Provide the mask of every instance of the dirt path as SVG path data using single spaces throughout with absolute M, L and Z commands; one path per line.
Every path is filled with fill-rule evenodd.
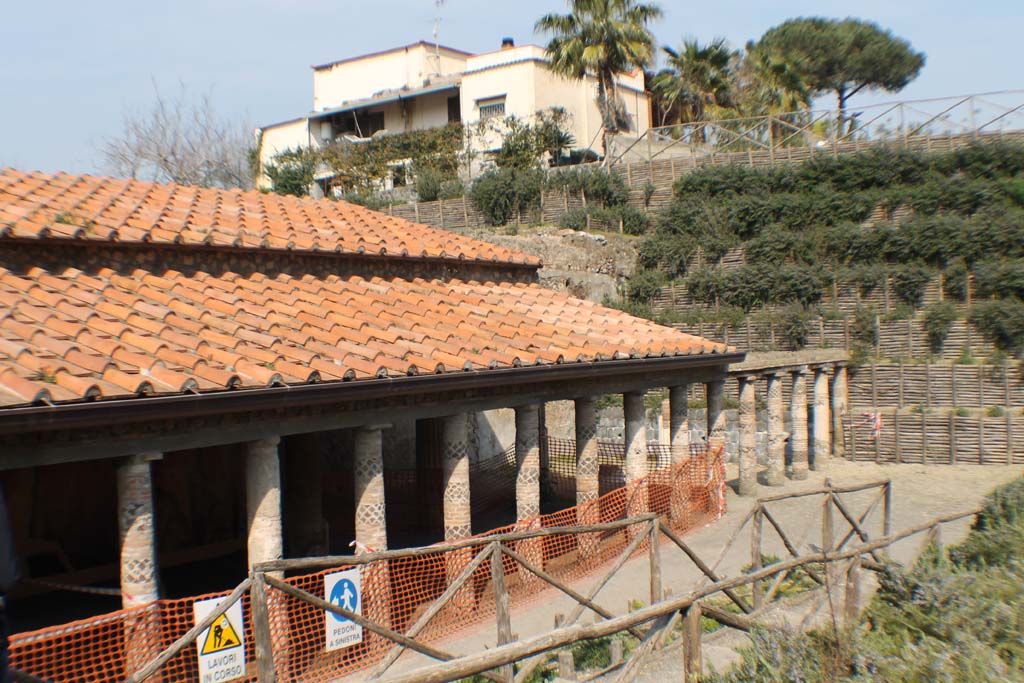
M 826 472 L 811 472 L 808 480 L 801 482 L 788 481 L 783 488 L 761 488 L 760 496 L 802 491 L 822 486 L 827 476 L 837 487 L 891 478 L 893 485 L 893 532 L 942 515 L 971 510 L 995 487 L 1024 474 L 1024 467 L 888 465 L 835 461 Z M 815 496 L 772 504 L 771 512 L 795 544 L 803 536 L 799 549 L 801 553 L 818 548 L 821 542 L 820 522 L 822 498 Z M 596 601 L 614 614 L 626 614 L 632 601 L 648 602 L 649 571 L 646 554 L 631 559 L 598 595 Z M 736 497 L 730 489 L 727 514 L 717 522 L 687 535 L 687 542 L 709 565 L 719 554 L 725 542 L 753 506 L 753 499 Z M 512 612 L 513 630 L 521 639 L 551 630 L 555 614 L 569 614 L 575 602 L 551 588 L 542 598 Z M 703 583 L 703 576 L 679 549 L 667 542 L 662 544 L 663 586 L 679 596 Z M 474 632 L 460 634 L 443 642 L 443 648 L 456 653 L 472 653 L 496 646 L 494 628 L 488 625 Z M 640 681 L 679 680 L 678 657 L 667 653 L 652 656 Z M 735 575 L 750 561 L 749 533 L 744 531 L 731 551 L 723 559 L 717 573 L 724 577 Z M 844 495 L 844 501 L 855 516 L 865 511 L 878 490 Z M 894 545 L 891 552 L 893 559 L 905 562 L 915 556 L 922 539 L 915 537 Z M 957 543 L 969 532 L 969 521 L 947 524 L 941 532 L 944 543 Z M 390 671 L 408 671 L 427 665 L 433 661 L 414 654 L 405 654 Z M 765 525 L 765 552 L 784 557 L 787 553 L 782 543 Z M 881 514 L 879 505 L 863 525 L 871 536 L 881 536 Z M 582 593 L 598 578 L 592 575 L 572 585 Z M 837 529 L 844 529 L 841 519 L 836 515 Z

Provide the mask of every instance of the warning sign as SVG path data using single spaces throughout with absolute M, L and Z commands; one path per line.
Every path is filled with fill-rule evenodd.
M 361 589 L 361 577 L 359 567 L 324 575 L 324 594 L 328 602 L 362 616 Z M 344 617 L 325 611 L 325 646 L 327 651 L 342 649 L 363 642 L 363 627 Z
M 245 677 L 246 671 L 242 605 L 240 600 L 234 604 L 196 639 L 199 669 L 199 683 L 224 683 Z M 223 599 L 222 597 L 194 602 L 194 618 L 196 625 L 213 611 Z

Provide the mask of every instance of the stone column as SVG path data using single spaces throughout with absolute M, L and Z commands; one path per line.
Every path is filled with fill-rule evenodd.
M 248 518 L 248 562 L 250 569 L 256 564 L 283 558 L 280 465 L 278 451 L 279 437 L 274 436 L 247 444 L 246 467 L 246 499 Z M 271 574 L 279 578 L 283 576 L 283 572 L 275 572 Z
M 355 429 L 354 436 L 353 471 L 354 482 L 356 554 L 387 551 L 386 509 L 381 425 L 368 425 Z M 390 582 L 387 561 L 381 561 L 361 566 L 363 614 L 376 623 L 387 626 L 390 622 Z M 380 637 L 366 632 L 364 636 L 364 642 L 381 644 Z
M 726 419 L 723 407 L 725 382 L 722 380 L 706 383 L 707 407 L 707 438 L 709 449 L 723 447 L 725 443 Z
M 354 440 L 354 459 L 353 463 L 355 510 L 355 528 L 357 553 L 379 552 L 387 549 L 386 511 L 384 487 L 381 426 L 367 426 L 355 429 Z
M 845 429 L 844 420 L 848 411 L 848 396 L 847 367 L 840 365 L 836 365 L 834 371 L 831 390 L 832 404 L 832 434 L 833 440 L 832 453 L 834 457 L 843 457 L 845 453 Z
M 682 463 L 690 458 L 690 440 L 688 406 L 689 384 L 683 384 L 669 387 L 669 442 L 674 466 L 671 471 L 671 484 L 669 518 L 669 524 L 678 529 L 684 528 L 688 525 L 689 493 L 689 483 Z
M 644 403 L 644 394 L 640 392 L 630 392 L 623 395 L 625 426 L 624 432 L 625 442 L 625 455 L 624 470 L 627 487 L 627 516 L 641 515 L 649 511 L 649 492 L 646 482 L 640 482 L 648 474 L 647 459 L 646 419 Z
M 280 462 L 278 449 L 280 438 L 273 436 L 246 444 L 246 502 L 248 522 L 247 552 L 249 569 L 259 563 L 283 558 L 283 541 Z M 271 589 L 268 593 L 268 609 L 272 632 L 271 636 L 278 676 L 286 680 L 290 671 L 290 631 L 287 613 L 290 598 L 279 592 Z M 283 579 L 283 572 L 267 572 L 271 576 Z
M 120 545 L 120 585 L 123 609 L 145 607 L 159 600 L 159 568 L 156 549 L 155 520 L 152 485 L 151 462 L 162 457 L 160 453 L 147 453 L 124 459 L 117 468 L 118 521 Z M 125 621 L 124 631 L 126 675 L 139 670 L 160 653 L 162 646 L 160 635 L 160 614 L 155 605 L 153 609 L 141 610 Z
M 739 452 L 738 456 L 739 470 L 739 478 L 738 493 L 742 496 L 756 496 L 758 488 L 757 484 L 756 417 L 756 377 L 738 377 L 739 397 Z
M 536 403 L 515 407 L 515 425 L 516 429 L 515 448 L 517 468 L 516 489 L 517 511 L 517 527 L 521 530 L 533 530 L 540 527 L 539 516 L 540 512 L 539 414 L 539 408 Z M 534 567 L 542 568 L 543 561 L 542 538 L 524 540 L 518 544 L 518 550 Z M 520 569 L 520 578 L 529 585 L 534 585 L 540 579 L 525 570 Z
M 688 410 L 688 404 L 689 384 L 676 385 L 669 388 L 669 429 L 670 443 L 673 463 L 681 462 L 689 458 L 690 452 L 690 440 Z
M 830 428 L 831 424 L 829 393 L 829 380 L 827 368 L 818 366 L 814 371 L 813 404 L 813 457 L 812 463 L 814 471 L 824 471 L 827 467 L 831 454 L 831 445 Z
M 127 609 L 153 603 L 159 599 L 159 575 L 156 546 L 154 509 L 152 487 L 151 462 L 163 458 L 158 452 L 128 457 L 117 467 L 117 479 L 120 549 L 120 581 L 123 608 Z
M 785 431 L 782 383 L 782 377 L 778 374 L 769 374 L 767 378 L 767 387 L 768 437 L 768 461 L 764 479 L 766 486 L 783 486 L 785 479 L 785 465 L 786 435 Z
M 791 420 L 791 437 L 789 442 L 791 455 L 791 477 L 796 480 L 805 480 L 808 476 L 808 421 L 806 391 L 806 368 L 799 368 L 792 373 Z
M 599 468 L 596 417 L 593 399 L 588 397 L 575 399 L 576 486 L 577 523 L 581 525 L 600 523 L 599 488 Z M 579 561 L 586 564 L 597 559 L 594 555 L 599 538 L 597 534 L 585 534 L 579 538 Z
M 442 418 L 443 513 L 445 542 L 472 536 L 470 484 L 469 469 L 468 416 L 463 413 Z M 449 585 L 455 581 L 478 549 L 462 549 L 449 552 L 445 555 L 446 578 Z M 468 583 L 451 599 L 452 608 L 460 615 L 468 614 L 474 608 L 474 597 L 472 584 Z

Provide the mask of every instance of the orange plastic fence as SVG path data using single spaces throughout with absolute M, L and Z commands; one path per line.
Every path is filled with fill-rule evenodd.
M 11 637 L 11 666 L 54 683 L 119 683 L 187 632 L 194 624 L 193 605 L 196 600 L 226 596 L 227 592 L 177 600 L 162 600 L 147 607 L 123 611 Z M 561 527 L 619 520 L 639 510 L 659 513 L 662 522 L 681 532 L 701 526 L 721 515 L 725 510 L 723 453 L 709 456 L 701 451 L 677 464 L 667 464 L 636 483 L 614 489 L 594 501 L 490 531 L 482 537 L 516 530 Z M 270 588 L 268 595 L 275 666 L 280 681 L 327 682 L 378 662 L 393 644 L 366 630 L 362 643 L 334 652 L 325 652 L 325 612 Z M 404 633 L 482 548 L 443 552 L 420 558 L 405 558 L 364 565 L 362 572 L 362 613 L 377 622 Z M 639 529 L 630 527 L 600 534 L 560 534 L 507 544 L 527 560 L 558 578 L 570 581 L 595 572 L 622 552 Z M 478 627 L 493 628 L 494 602 L 489 561 L 482 564 L 448 606 L 431 621 L 417 639 L 430 642 Z M 544 585 L 506 556 L 503 563 L 512 606 L 521 606 L 548 594 Z M 168 662 L 150 681 L 199 681 L 196 649 L 194 643 Z M 243 597 L 247 681 L 257 681 L 249 595 Z M 346 567 L 287 578 L 288 582 L 319 597 L 324 597 L 324 575 Z M 614 461 L 619 457 L 614 449 L 605 450 L 604 459 Z M 552 476 L 563 476 L 561 466 L 551 466 Z M 552 465 L 563 457 L 552 452 Z M 654 456 L 668 458 L 669 450 Z

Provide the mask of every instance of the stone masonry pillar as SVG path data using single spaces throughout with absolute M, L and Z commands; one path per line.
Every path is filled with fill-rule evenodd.
M 830 431 L 831 423 L 829 393 L 829 380 L 827 368 L 823 367 L 818 367 L 814 369 L 813 403 L 813 458 L 812 463 L 814 471 L 825 471 L 831 456 L 831 442 Z
M 806 368 L 799 368 L 792 373 L 791 418 L 792 431 L 790 440 L 791 464 L 791 477 L 796 480 L 805 480 L 808 476 L 808 420 L 806 392 Z
M 782 383 L 781 375 L 773 373 L 767 376 L 767 385 L 766 398 L 768 417 L 768 447 L 767 469 L 764 476 L 764 483 L 769 486 L 783 486 L 785 479 L 785 462 L 786 436 L 784 422 L 784 413 Z
M 646 420 L 643 392 L 628 392 L 623 395 L 625 426 L 624 432 L 625 440 L 625 457 L 624 468 L 627 487 L 627 517 L 648 513 L 649 509 L 648 489 L 645 483 L 638 486 L 634 486 L 648 474 L 647 453 Z
M 120 586 L 122 597 L 122 606 L 126 609 L 143 607 L 159 600 L 159 568 L 156 550 L 155 523 L 152 483 L 151 462 L 162 457 L 160 453 L 149 453 L 125 458 L 117 468 L 118 520 L 120 544 Z M 124 631 L 126 676 L 137 671 L 159 654 L 162 648 L 159 610 L 155 607 L 151 610 L 142 610 L 124 622 Z
M 840 365 L 835 365 L 831 388 L 832 410 L 832 434 L 833 440 L 832 453 L 833 457 L 843 457 L 845 453 L 845 427 L 844 423 L 848 410 L 848 396 L 847 367 Z
M 259 563 L 283 558 L 280 463 L 278 453 L 279 436 L 247 443 L 246 468 L 246 499 L 248 518 L 248 563 L 250 568 Z M 274 576 L 280 578 L 284 573 L 276 572 Z
M 534 403 L 515 407 L 515 451 L 517 467 L 516 490 L 517 527 L 521 530 L 532 530 L 540 528 L 540 464 L 539 441 L 539 406 Z M 519 545 L 518 549 L 525 559 L 538 568 L 542 568 L 543 560 L 542 538 L 523 540 Z M 531 573 L 520 567 L 520 579 L 530 585 L 536 585 L 537 578 Z
M 354 442 L 354 464 L 355 531 L 357 553 L 385 551 L 387 548 L 386 511 L 384 485 L 382 447 L 382 435 L 380 426 L 368 426 L 355 429 Z
M 127 609 L 153 603 L 159 599 L 159 576 L 156 546 L 154 509 L 152 487 L 151 462 L 162 457 L 158 452 L 128 457 L 117 467 L 117 480 L 120 546 L 120 579 L 123 607 Z
M 599 495 L 599 468 L 596 416 L 593 398 L 587 397 L 575 399 L 576 488 L 577 523 L 581 525 L 600 523 L 600 509 L 597 499 Z M 579 537 L 579 561 L 586 566 L 590 561 L 598 559 L 594 555 L 599 538 L 598 534 L 584 534 Z
M 670 443 L 673 463 L 681 462 L 690 457 L 690 441 L 688 407 L 689 384 L 683 384 L 669 387 L 669 404 L 670 422 L 669 429 Z
M 469 450 L 467 432 L 467 414 L 459 414 L 443 418 L 442 457 L 444 488 L 443 492 L 444 538 L 449 541 L 471 536 L 471 509 L 469 467 Z
M 738 415 L 739 419 L 739 480 L 738 493 L 742 496 L 756 496 L 758 488 L 757 484 L 756 417 L 756 377 L 738 377 L 739 397 Z
M 707 407 L 707 438 L 709 449 L 724 447 L 725 442 L 726 420 L 723 408 L 725 382 L 720 380 L 706 383 Z

